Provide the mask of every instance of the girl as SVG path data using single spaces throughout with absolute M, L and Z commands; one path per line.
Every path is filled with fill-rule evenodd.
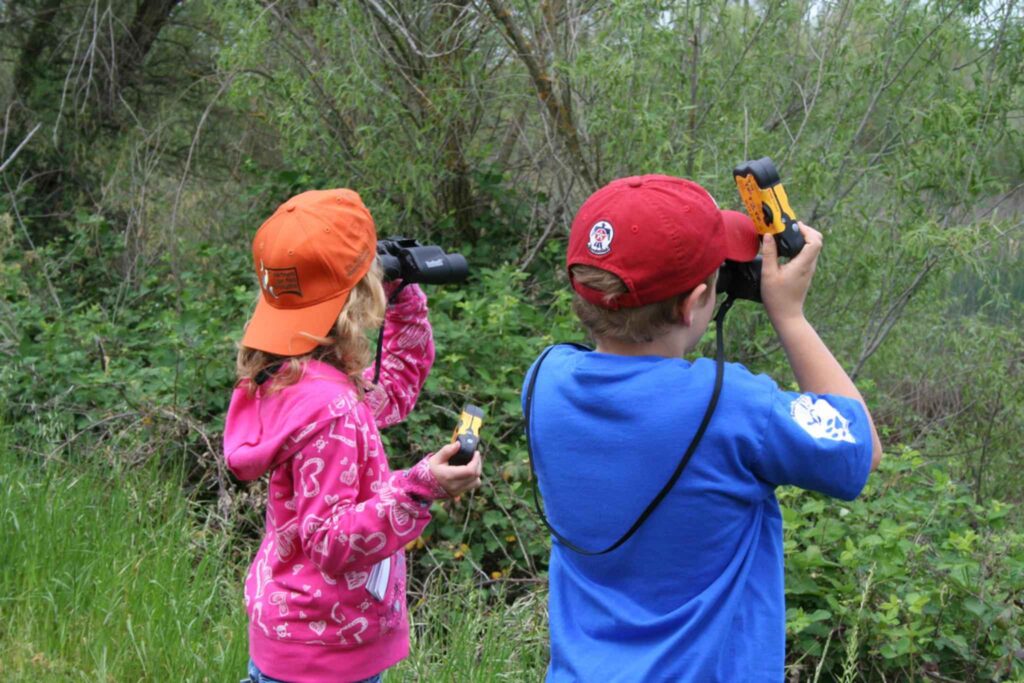
M 432 500 L 458 495 L 480 485 L 480 453 L 465 467 L 447 465 L 458 445 L 447 445 L 406 471 L 391 472 L 377 430 L 399 422 L 411 411 L 435 357 L 425 297 L 417 286 L 382 285 L 373 220 L 356 192 L 344 189 L 305 192 L 284 203 L 260 228 L 253 241 L 254 264 L 262 293 L 244 335 L 237 362 L 238 379 L 227 416 L 224 444 L 228 467 L 243 481 L 269 474 L 265 536 L 247 575 L 245 598 L 249 618 L 250 682 L 286 681 L 293 683 L 380 681 L 380 672 L 406 657 L 409 646 L 403 546 L 420 534 L 429 521 Z M 384 317 L 384 352 L 379 384 L 369 384 L 370 346 L 364 331 L 378 325 Z M 386 312 L 386 296 L 396 295 Z

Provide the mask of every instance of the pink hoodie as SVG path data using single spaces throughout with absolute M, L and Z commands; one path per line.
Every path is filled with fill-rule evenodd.
M 249 571 L 245 587 L 251 657 L 264 674 L 295 683 L 357 681 L 376 674 L 408 656 L 409 640 L 405 596 L 404 546 L 422 532 L 430 519 L 429 502 L 447 495 L 430 471 L 425 458 L 409 470 L 390 472 L 378 430 L 401 421 L 412 410 L 435 356 L 425 297 L 417 286 L 406 287 L 387 311 L 380 383 L 360 398 L 350 379 L 334 367 L 318 361 L 306 362 L 301 380 L 274 394 L 249 396 L 244 386 L 235 389 L 226 421 L 224 445 L 228 467 L 242 480 L 253 480 L 270 471 L 265 536 Z M 383 599 L 378 601 L 366 588 L 374 564 L 389 562 L 390 576 Z

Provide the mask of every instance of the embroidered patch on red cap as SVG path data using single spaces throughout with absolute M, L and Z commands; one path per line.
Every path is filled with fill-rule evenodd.
M 588 245 L 587 245 L 590 252 L 596 255 L 604 255 L 610 252 L 614 234 L 614 230 L 611 224 L 606 221 L 599 221 L 592 226 L 590 230 Z

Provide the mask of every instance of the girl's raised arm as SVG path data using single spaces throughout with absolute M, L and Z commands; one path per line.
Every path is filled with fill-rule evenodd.
M 386 310 L 382 359 L 379 381 L 367 390 L 365 400 L 373 412 L 378 428 L 382 429 L 402 421 L 413 408 L 434 361 L 435 353 L 431 326 L 429 322 L 426 296 L 417 284 L 405 286 Z M 362 374 L 368 383 L 372 382 L 375 368 L 371 366 Z M 390 298 L 395 285 L 390 283 L 386 286 L 386 292 Z

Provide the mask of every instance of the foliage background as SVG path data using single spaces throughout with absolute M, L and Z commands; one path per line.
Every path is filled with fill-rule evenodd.
M 740 160 L 769 154 L 778 162 L 798 216 L 825 232 L 827 245 L 808 305 L 810 318 L 861 386 L 880 426 L 889 457 L 861 500 L 846 506 L 793 490 L 779 492 L 785 507 L 790 680 L 1018 680 L 1024 677 L 1024 549 L 1020 532 L 1024 419 L 1021 340 L 1024 15 L 1018 2 L 891 0 L 570 0 L 340 1 L 13 0 L 0 3 L 0 100 L 4 113 L 0 163 L 0 404 L 6 482 L 32 478 L 36 468 L 61 483 L 112 468 L 133 488 L 149 477 L 166 482 L 146 495 L 187 501 L 177 525 L 209 534 L 222 587 L 243 571 L 261 523 L 261 488 L 235 483 L 220 465 L 219 435 L 231 383 L 234 346 L 254 299 L 247 249 L 254 230 L 287 196 L 312 187 L 350 186 L 362 193 L 383 235 L 407 234 L 466 254 L 474 268 L 470 283 L 429 292 L 440 357 L 414 416 L 388 436 L 391 461 L 401 467 L 443 440 L 460 404 L 471 399 L 488 411 L 487 484 L 473 496 L 442 505 L 415 556 L 417 581 L 436 592 L 439 576 L 474 585 L 489 606 L 529 604 L 541 610 L 548 540 L 534 519 L 517 397 L 524 369 L 546 343 L 582 338 L 572 319 L 561 262 L 569 221 L 586 194 L 614 177 L 653 171 L 690 177 L 708 187 L 724 206 L 738 207 L 729 170 Z M 5 557 L 26 558 L 1 584 L 0 652 L 21 652 L 33 603 L 12 596 L 52 594 L 60 572 L 26 571 L 42 559 L 28 549 L 33 527 L 4 535 Z M 766 318 L 750 305 L 731 314 L 727 342 L 731 358 L 790 384 L 791 375 Z M 29 485 L 9 489 L 4 521 L 42 516 Z M 244 639 L 243 624 L 218 600 L 217 638 Z M 204 664 L 240 668 L 245 649 L 235 643 Z M 199 571 L 175 590 L 186 595 L 215 580 Z M 40 661 L 58 661 L 70 641 L 49 641 Z M 25 656 L 6 658 L 24 676 L 43 671 Z M 99 665 L 82 661 L 73 670 L 95 676 Z

